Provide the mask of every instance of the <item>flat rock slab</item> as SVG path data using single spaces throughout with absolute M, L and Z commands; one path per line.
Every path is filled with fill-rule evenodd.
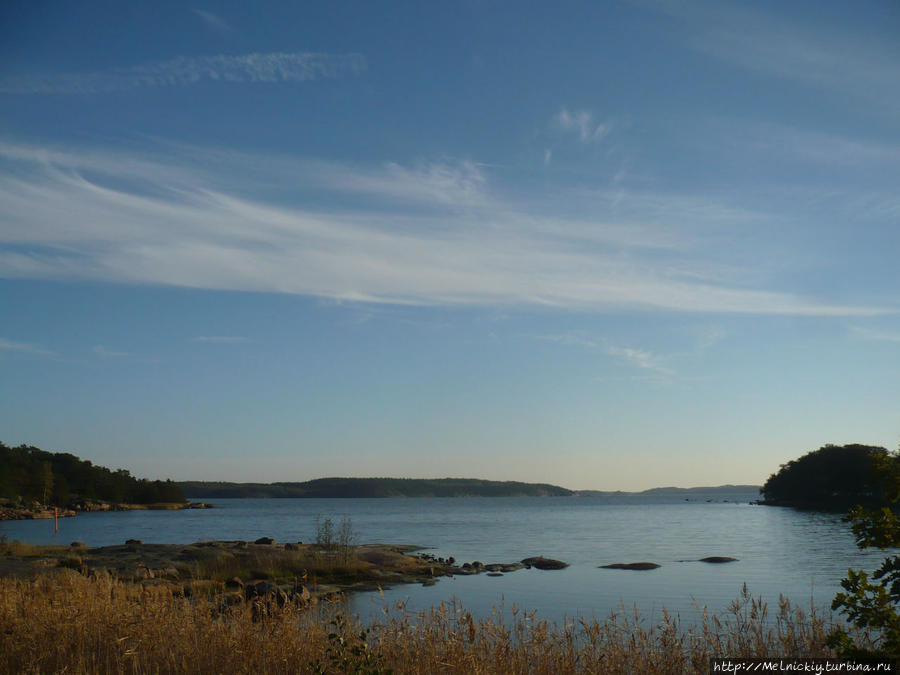
M 608 569 L 643 570 L 652 570 L 660 567 L 660 565 L 652 562 L 637 562 L 633 563 L 618 563 L 601 566 L 599 568 Z
M 701 558 L 699 562 L 714 563 L 725 563 L 739 560 L 733 557 L 721 556 L 708 556 L 710 557 Z
M 534 567 L 540 570 L 556 570 L 568 567 L 568 563 L 540 556 L 538 557 L 532 557 L 521 560 L 521 563 L 526 566 Z

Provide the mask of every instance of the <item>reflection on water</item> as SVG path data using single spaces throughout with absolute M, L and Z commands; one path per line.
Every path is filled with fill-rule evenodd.
M 637 606 L 648 619 L 658 618 L 662 606 L 686 617 L 695 616 L 695 604 L 719 611 L 739 595 L 743 583 L 774 606 L 781 593 L 800 603 L 828 606 L 849 566 L 874 570 L 884 555 L 877 551 L 858 551 L 846 524 L 836 515 L 750 505 L 756 494 L 748 494 L 733 502 L 629 497 L 617 498 L 318 499 L 218 500 L 214 510 L 162 511 L 87 514 L 60 521 L 60 534 L 54 539 L 52 521 L 3 522 L 0 532 L 12 539 L 41 543 L 83 541 L 92 546 L 122 543 L 130 537 L 158 543 L 179 543 L 215 539 L 255 539 L 266 534 L 280 541 L 314 540 L 316 515 L 351 518 L 360 543 L 414 544 L 428 547 L 435 556 L 454 556 L 458 561 L 509 562 L 540 554 L 569 562 L 571 567 L 558 571 L 522 570 L 499 577 L 476 576 L 444 579 L 432 587 L 404 586 L 352 599 L 353 609 L 367 615 L 400 600 L 416 611 L 456 597 L 471 610 L 482 614 L 497 604 L 539 610 L 544 617 L 595 616 L 602 618 L 619 608 Z M 651 560 L 662 567 L 644 572 L 599 569 L 600 564 Z M 721 565 L 696 562 L 699 558 L 714 555 L 736 557 L 740 561 Z

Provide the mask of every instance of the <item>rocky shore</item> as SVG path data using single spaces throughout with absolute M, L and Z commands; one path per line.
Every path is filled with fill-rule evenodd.
M 0 505 L 0 521 L 15 520 L 50 519 L 57 517 L 74 517 L 80 513 L 91 512 L 145 510 L 174 510 L 204 508 L 214 508 L 211 504 L 200 502 L 170 502 L 146 504 L 113 503 L 87 500 L 87 501 L 74 502 L 65 507 L 46 506 L 36 502 L 29 505 Z
M 458 562 L 453 558 L 438 558 L 410 546 L 371 545 L 325 548 L 320 545 L 297 542 L 277 543 L 273 538 L 263 537 L 254 542 L 238 541 L 197 542 L 189 545 L 153 544 L 134 539 L 127 540 L 123 545 L 89 548 L 79 541 L 67 546 L 35 546 L 13 542 L 0 545 L 0 577 L 32 578 L 40 574 L 76 573 L 91 577 L 108 574 L 124 582 L 168 588 L 175 595 L 201 595 L 221 597 L 230 603 L 263 598 L 280 602 L 291 600 L 313 603 L 325 597 L 350 591 L 371 590 L 409 583 L 433 584 L 441 577 L 482 574 L 497 576 L 528 568 L 548 570 L 566 567 L 564 562 L 542 557 L 536 557 L 509 563 Z

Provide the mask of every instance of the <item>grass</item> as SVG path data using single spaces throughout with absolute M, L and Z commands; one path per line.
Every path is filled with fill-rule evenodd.
M 0 673 L 372 673 L 668 673 L 706 672 L 709 657 L 832 656 L 823 645 L 833 619 L 781 600 L 771 616 L 765 603 L 745 591 L 723 617 L 704 613 L 698 624 L 684 626 L 677 616 L 664 615 L 658 623 L 647 623 L 635 612 L 622 611 L 604 620 L 568 621 L 562 626 L 541 619 L 535 612 L 499 611 L 481 620 L 454 602 L 420 614 L 388 611 L 369 626 L 345 615 L 342 603 L 312 606 L 259 601 L 226 605 L 218 595 L 209 600 L 175 595 L 164 587 L 121 582 L 106 574 L 87 578 L 69 569 L 27 580 L 0 579 Z
M 335 580 L 366 580 L 371 578 L 365 573 L 374 566 L 358 559 L 338 560 L 315 548 L 307 546 L 295 551 L 278 549 L 224 551 L 220 549 L 208 557 L 200 557 L 189 563 L 182 563 L 182 570 L 195 579 L 207 579 L 227 581 L 235 577 L 246 579 L 267 579 L 271 580 L 305 578 L 311 582 L 315 580 L 325 583 Z

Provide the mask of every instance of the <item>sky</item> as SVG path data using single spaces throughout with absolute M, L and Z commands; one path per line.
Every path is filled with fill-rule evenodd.
M 783 463 L 828 443 L 864 443 L 896 449 L 900 435 L 900 8 L 897 2 L 671 2 L 664 0 L 541 3 L 459 2 L 53 2 L 11 0 L 0 7 L 0 441 L 66 452 L 141 476 L 181 480 L 300 481 L 326 476 L 467 477 L 552 483 L 575 489 L 634 490 L 673 485 L 760 484 Z

